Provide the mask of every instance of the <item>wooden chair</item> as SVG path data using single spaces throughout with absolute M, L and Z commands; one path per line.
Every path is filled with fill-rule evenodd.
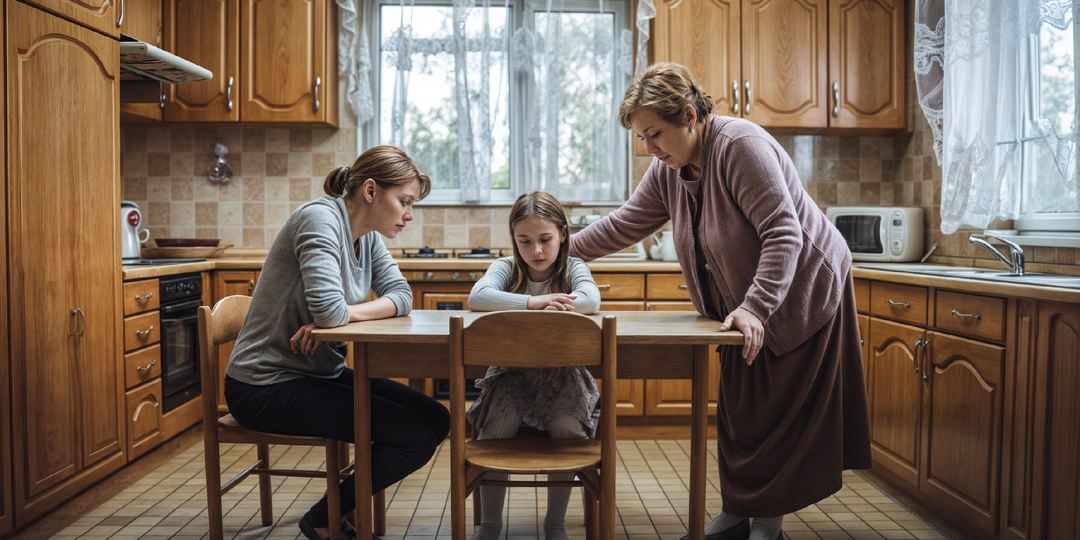
M 213 310 L 204 305 L 198 309 L 198 321 L 203 408 L 203 420 L 205 467 L 210 534 L 210 540 L 222 540 L 224 536 L 222 516 L 222 496 L 253 473 L 259 477 L 261 520 L 264 527 L 273 523 L 272 498 L 270 476 L 285 476 L 315 478 L 325 477 L 327 481 L 328 511 L 329 516 L 341 515 L 339 498 L 340 482 L 352 472 L 353 465 L 342 466 L 342 462 L 348 463 L 348 443 L 325 438 L 281 435 L 254 431 L 243 428 L 230 414 L 219 415 L 218 389 L 225 379 L 218 362 L 218 345 L 236 340 L 252 297 L 237 295 L 224 298 L 215 305 Z M 270 468 L 269 449 L 270 445 L 325 446 L 326 468 L 320 471 Z M 221 479 L 219 443 L 255 444 L 257 449 L 257 461 L 222 486 Z M 385 493 L 379 492 L 373 496 L 374 520 L 374 532 L 379 535 L 385 534 Z M 330 518 L 330 539 L 340 539 L 341 521 Z
M 598 525 L 600 539 L 611 540 L 614 532 L 616 456 L 615 435 L 615 392 L 601 392 L 600 439 L 493 439 L 465 442 L 465 370 L 479 374 L 486 366 L 535 367 L 599 366 L 601 378 L 606 381 L 616 380 L 616 319 L 607 315 L 599 326 L 593 319 L 576 313 L 539 311 L 510 311 L 482 314 L 465 327 L 463 317 L 455 316 L 450 319 L 451 505 L 452 540 L 465 540 L 465 499 L 479 485 L 515 487 L 541 487 L 582 486 L 589 495 L 586 516 L 590 532 Z M 526 475 L 576 473 L 576 479 L 570 482 L 528 481 L 485 481 L 486 472 Z

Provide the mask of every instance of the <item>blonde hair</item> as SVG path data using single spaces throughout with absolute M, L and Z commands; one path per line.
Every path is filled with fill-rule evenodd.
M 414 181 L 419 181 L 421 190 L 417 200 L 423 199 L 431 192 L 431 182 L 428 176 L 419 169 L 402 149 L 388 145 L 379 145 L 371 148 L 360 154 L 351 167 L 341 167 L 329 173 L 325 178 L 323 187 L 326 194 L 337 198 L 353 196 L 368 178 L 373 179 L 381 189 L 386 190 L 396 186 L 406 185 Z
M 552 275 L 551 293 L 568 293 L 572 292 L 568 274 L 569 234 L 568 220 L 560 203 L 554 196 L 542 191 L 534 191 L 520 196 L 511 208 L 509 220 L 509 229 L 514 255 L 511 271 L 509 292 L 521 294 L 527 290 L 527 265 L 519 251 L 514 234 L 514 228 L 520 222 L 529 218 L 536 217 L 549 222 L 556 226 L 563 237 Z
M 631 116 L 643 110 L 652 112 L 667 122 L 678 125 L 686 125 L 686 105 L 692 105 L 696 113 L 696 122 L 705 122 L 710 115 L 714 106 L 712 98 L 693 77 L 685 67 L 679 64 L 667 62 L 660 62 L 651 65 L 635 77 L 627 88 L 620 106 L 618 117 L 620 123 L 626 130 L 632 130 L 630 122 Z

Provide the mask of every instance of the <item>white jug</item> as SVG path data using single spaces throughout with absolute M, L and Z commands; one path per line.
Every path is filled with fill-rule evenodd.
M 655 260 L 674 261 L 678 260 L 673 240 L 673 235 L 672 231 L 663 231 L 661 237 L 658 239 L 654 233 L 653 238 L 656 242 L 650 249 L 650 257 Z
M 141 214 L 136 204 L 129 201 L 122 201 L 120 211 L 122 234 L 122 258 L 139 258 L 141 253 L 140 244 L 148 240 L 150 233 L 148 229 L 139 230 L 138 227 L 141 222 Z M 142 233 L 145 233 L 145 237 L 142 237 Z

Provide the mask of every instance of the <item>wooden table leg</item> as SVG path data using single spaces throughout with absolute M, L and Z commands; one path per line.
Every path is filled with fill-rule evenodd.
M 370 409 L 371 397 L 367 361 L 367 343 L 354 343 L 354 385 L 355 463 L 354 471 L 356 511 L 358 522 L 355 527 L 360 538 L 366 538 L 373 530 L 371 470 L 371 418 Z
M 690 540 L 704 540 L 707 463 L 707 436 L 709 365 L 709 345 L 693 345 L 693 368 L 692 391 L 690 476 L 690 501 L 688 535 Z

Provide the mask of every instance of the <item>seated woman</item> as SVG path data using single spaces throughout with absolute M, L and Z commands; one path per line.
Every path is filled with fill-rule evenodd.
M 351 167 L 342 167 L 328 174 L 323 187 L 327 195 L 298 207 L 288 218 L 272 244 L 226 371 L 224 391 L 229 410 L 240 424 L 249 429 L 288 435 L 315 436 L 350 442 L 354 440 L 353 371 L 345 366 L 346 343 L 321 345 L 310 336 L 313 329 L 341 326 L 347 323 L 408 315 L 412 304 L 412 291 L 379 236 L 395 237 L 412 219 L 412 205 L 430 192 L 430 180 L 400 148 L 379 145 L 362 153 Z M 449 432 L 449 414 L 445 407 L 421 392 L 387 379 L 372 379 L 371 384 L 371 464 L 356 464 L 370 471 L 374 493 L 387 488 L 426 464 Z M 341 484 L 341 516 L 329 516 L 326 497 L 312 507 L 298 525 L 309 540 L 323 540 L 329 536 L 329 519 L 340 520 L 355 508 L 355 485 L 352 475 Z M 378 298 L 368 303 L 369 290 L 373 290 Z

